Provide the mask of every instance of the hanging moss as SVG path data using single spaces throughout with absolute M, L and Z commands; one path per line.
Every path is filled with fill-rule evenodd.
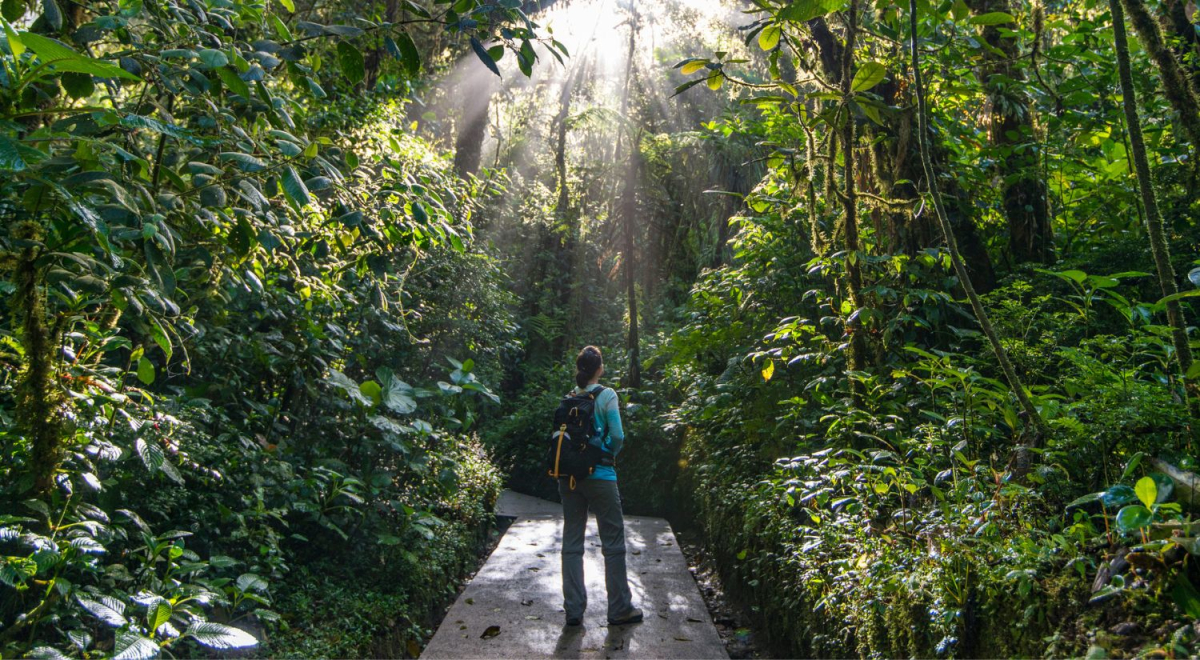
M 13 314 L 20 322 L 20 339 L 24 352 L 24 363 L 18 383 L 16 401 L 17 426 L 31 445 L 31 462 L 34 490 L 39 493 L 48 493 L 54 486 L 54 477 L 61 460 L 62 415 L 58 412 L 62 397 L 54 382 L 53 363 L 56 342 L 46 318 L 45 301 L 37 259 L 40 252 L 39 246 L 44 236 L 44 229 L 36 221 L 24 221 L 14 225 L 11 235 L 15 241 L 29 243 L 16 257 L 13 267 L 13 282 L 16 292 L 12 299 Z

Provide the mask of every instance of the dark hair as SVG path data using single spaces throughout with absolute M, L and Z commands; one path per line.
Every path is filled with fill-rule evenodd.
M 602 356 L 600 350 L 594 346 L 586 346 L 581 350 L 576 359 L 576 375 L 575 377 L 577 385 L 582 388 L 587 386 L 588 382 L 592 379 L 603 364 Z

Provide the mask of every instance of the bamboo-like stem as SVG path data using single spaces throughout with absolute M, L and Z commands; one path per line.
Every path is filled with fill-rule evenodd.
M 1027 418 L 1027 424 L 1032 425 L 1036 431 L 1030 439 L 1030 445 L 1037 446 L 1047 429 L 1045 422 L 1035 407 L 1002 344 L 973 285 L 960 253 L 954 233 L 944 207 L 933 166 L 929 141 L 929 116 L 919 58 L 917 7 L 916 0 L 910 0 L 910 48 L 915 92 L 917 100 L 918 136 L 921 158 L 932 202 L 949 250 L 953 267 L 967 296 L 974 313 L 988 341 L 1007 380 Z

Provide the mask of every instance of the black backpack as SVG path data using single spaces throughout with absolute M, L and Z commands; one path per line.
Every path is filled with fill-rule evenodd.
M 596 435 L 595 421 L 595 404 L 598 397 L 606 390 L 602 387 L 579 393 L 572 392 L 564 396 L 554 414 L 554 427 L 549 439 L 545 460 L 548 475 L 554 478 L 570 478 L 572 490 L 576 479 L 585 478 L 593 474 L 598 463 L 611 464 L 611 459 L 598 447 L 591 445 L 589 440 Z

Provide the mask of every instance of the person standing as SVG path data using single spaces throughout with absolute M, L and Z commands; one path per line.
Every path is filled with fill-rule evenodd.
M 568 626 L 581 626 L 587 602 L 583 563 L 585 530 L 589 510 L 596 515 L 604 558 L 608 622 L 610 626 L 637 623 L 643 621 L 643 612 L 633 605 L 627 576 L 625 535 L 622 509 L 613 458 L 620 452 L 625 440 L 616 392 L 599 384 L 604 368 L 601 351 L 593 345 L 581 349 L 576 359 L 576 393 L 590 392 L 595 396 L 594 414 L 596 434 L 589 443 L 600 448 L 605 457 L 590 476 L 571 485 L 568 479 L 559 478 L 559 490 L 562 501 L 564 518 L 561 551 L 565 618 Z

